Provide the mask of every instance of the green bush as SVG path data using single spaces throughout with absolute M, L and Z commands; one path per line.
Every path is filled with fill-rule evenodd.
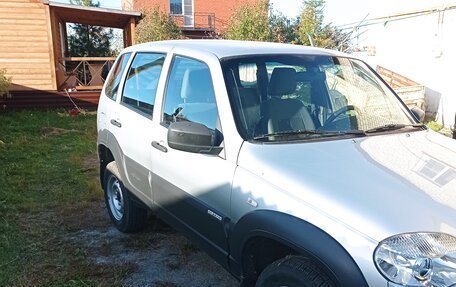
M 155 6 L 155 7 L 142 11 L 144 17 L 138 24 L 136 32 L 137 42 L 140 43 L 163 40 L 178 39 L 182 38 L 182 34 L 180 29 L 174 21 L 165 13 L 160 10 L 159 6 Z
M 0 96 L 3 96 L 8 94 L 11 83 L 11 78 L 6 76 L 6 69 L 0 69 Z
M 238 7 L 232 15 L 226 30 L 223 36 L 225 39 L 238 40 L 265 41 L 270 41 L 270 34 L 268 14 L 269 5 L 267 0 L 262 0 L 257 2 L 251 3 L 248 2 Z

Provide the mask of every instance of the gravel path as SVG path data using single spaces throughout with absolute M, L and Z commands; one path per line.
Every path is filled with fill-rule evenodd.
M 106 225 L 95 228 L 85 229 L 73 232 L 69 239 L 75 243 L 84 246 L 90 259 L 97 265 L 117 263 L 133 265 L 133 272 L 127 275 L 123 285 L 127 286 L 162 287 L 177 287 L 181 286 L 190 287 L 234 287 L 239 285 L 231 275 L 184 237 L 165 224 L 156 219 L 151 219 L 145 231 L 135 234 L 123 234 L 110 224 L 106 209 L 104 215 L 100 211 L 101 220 L 106 221 Z M 101 204 L 99 208 L 105 208 Z

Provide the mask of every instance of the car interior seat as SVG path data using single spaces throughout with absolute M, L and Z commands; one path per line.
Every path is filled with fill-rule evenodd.
M 265 101 L 261 104 L 261 113 L 262 117 L 260 129 L 261 129 L 261 133 L 271 133 L 298 130 L 314 130 L 315 126 L 311 117 L 307 109 L 299 99 L 291 98 L 284 99 L 283 97 L 295 93 L 297 85 L 297 75 L 295 69 L 286 67 L 278 67 L 273 70 L 268 86 L 268 91 L 269 99 Z M 259 134 L 258 130 L 255 134 Z

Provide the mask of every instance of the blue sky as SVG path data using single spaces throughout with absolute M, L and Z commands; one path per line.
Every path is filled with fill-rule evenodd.
M 423 9 L 434 7 L 442 7 L 454 4 L 455 0 L 370 0 L 326 0 L 325 11 L 325 22 L 330 23 L 330 22 L 337 26 L 350 23 L 362 21 L 364 17 L 372 18 L 376 17 L 389 15 L 400 12 Z M 296 17 L 299 13 L 301 9 L 303 1 L 301 0 L 270 0 L 273 6 L 274 7 L 289 17 Z
M 440 6 L 451 3 L 455 0 L 384 0 L 380 1 L 376 0 L 326 0 L 325 13 L 325 23 L 332 23 L 337 26 L 354 22 L 360 22 L 367 14 L 369 18 L 379 16 L 384 16 L 395 12 L 421 8 L 428 8 L 434 6 Z M 303 0 L 270 0 L 274 8 L 278 10 L 287 16 L 293 18 L 299 15 L 302 7 Z M 99 0 L 102 7 L 109 8 L 120 8 L 120 0 Z M 70 0 L 54 0 L 52 1 L 68 3 Z
M 367 12 L 364 8 L 368 6 L 364 4 L 373 0 L 326 0 L 326 22 L 332 22 L 339 25 L 354 21 L 352 19 L 361 20 Z M 302 6 L 302 0 L 270 0 L 273 6 L 274 7 L 285 15 L 292 18 L 298 16 Z M 120 8 L 120 0 L 99 0 L 102 7 L 116 9 Z M 356 11 L 351 11 L 348 13 L 340 13 L 340 11 L 344 11 L 347 7 L 357 7 Z M 69 0 L 52 0 L 58 2 L 69 3 Z M 355 5 L 349 5 L 355 3 Z
M 361 21 L 369 12 L 369 4 L 373 0 L 326 0 L 325 11 L 325 22 L 330 23 L 330 22 L 336 25 L 340 25 L 357 21 Z M 287 16 L 293 18 L 299 15 L 302 8 L 303 0 L 271 0 L 273 7 Z M 356 7 L 356 9 L 348 8 L 346 7 Z
M 120 8 L 120 0 L 99 0 L 100 4 L 100 6 L 107 8 L 121 9 Z
M 100 6 L 105 8 L 120 9 L 120 0 L 97 0 L 100 2 Z M 68 3 L 71 1 L 69 0 L 50 0 L 54 2 Z M 92 2 L 97 2 L 96 0 Z

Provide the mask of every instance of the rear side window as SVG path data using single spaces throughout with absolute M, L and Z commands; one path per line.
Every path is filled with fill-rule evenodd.
M 152 115 L 158 83 L 165 58 L 165 54 L 149 53 L 137 53 L 128 72 L 124 86 L 122 102 L 133 108 L 149 115 Z
M 202 124 L 211 129 L 216 129 L 218 122 L 218 116 L 212 79 L 208 66 L 204 63 L 193 59 L 177 56 L 174 59 L 171 71 L 168 80 L 165 96 L 163 120 L 164 124 L 168 125 L 173 122 L 180 121 L 189 121 Z
M 113 68 L 113 73 L 111 73 L 109 79 L 107 79 L 106 84 L 105 93 L 107 97 L 113 100 L 116 100 L 117 95 L 122 75 L 127 63 L 128 63 L 129 59 L 130 59 L 131 53 L 126 53 L 121 55 Z

